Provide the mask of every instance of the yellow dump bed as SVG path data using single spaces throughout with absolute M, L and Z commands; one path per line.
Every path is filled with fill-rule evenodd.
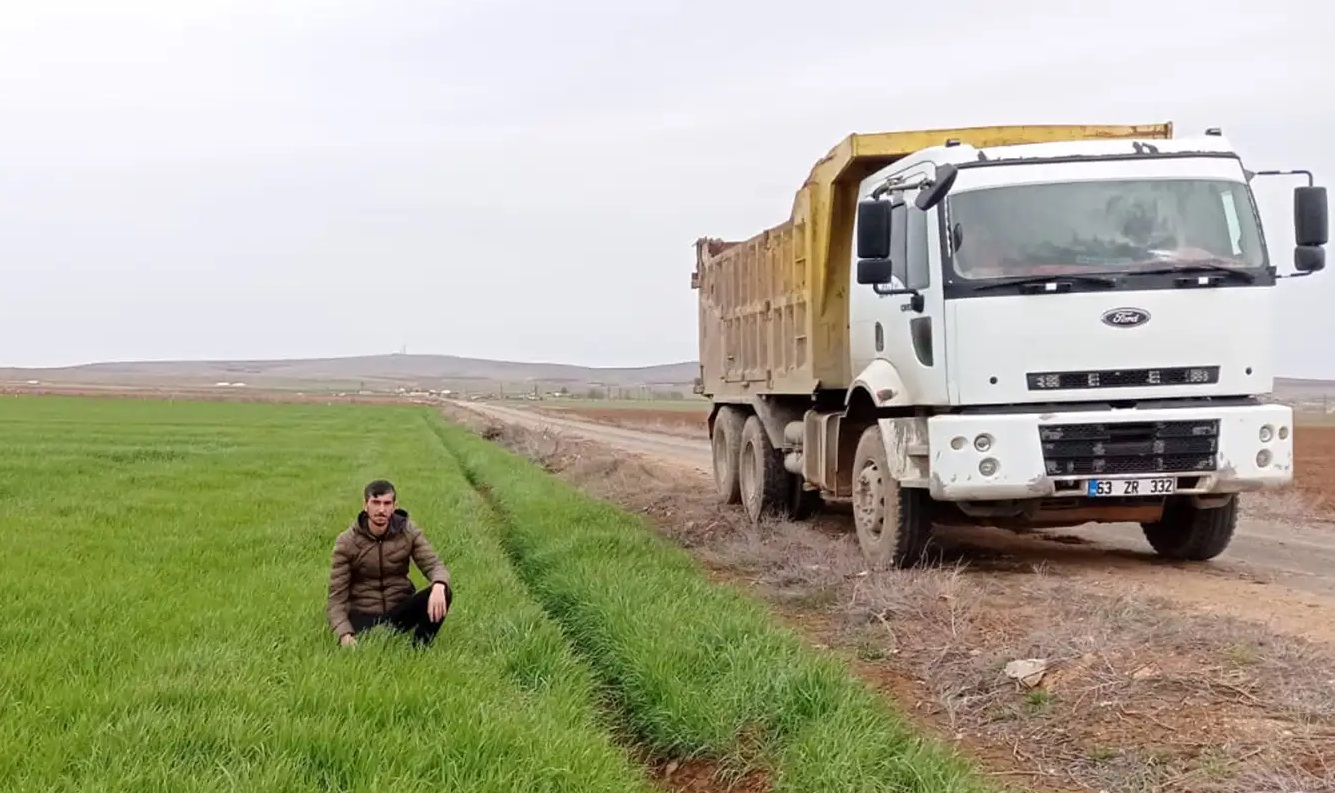
M 709 238 L 698 240 L 692 287 L 699 290 L 699 334 L 702 393 L 722 398 L 768 393 L 804 394 L 825 388 L 847 388 L 855 374 L 849 371 L 848 336 L 848 306 L 852 231 L 858 184 L 872 173 L 912 153 L 953 140 L 977 147 L 1113 138 L 1172 138 L 1172 125 L 1061 125 L 1005 126 L 852 134 L 817 162 L 796 195 L 789 220 L 741 242 L 730 242 Z

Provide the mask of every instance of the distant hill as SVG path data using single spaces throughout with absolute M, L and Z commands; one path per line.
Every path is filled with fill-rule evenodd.
M 1275 377 L 1275 388 L 1276 392 L 1287 395 L 1302 395 L 1325 394 L 1335 395 L 1335 381 L 1316 379 Z
M 552 392 L 563 388 L 574 394 L 689 394 L 698 370 L 697 362 L 689 361 L 641 367 L 598 368 L 564 364 L 503 361 L 443 355 L 388 354 L 371 356 L 278 360 L 109 362 L 57 368 L 0 368 L 0 384 L 20 385 L 33 381 L 50 386 L 210 388 L 220 384 L 243 384 L 248 387 L 319 392 L 389 391 L 423 389 L 445 389 L 465 393 L 491 393 Z M 1283 400 L 1335 398 L 1335 381 L 1276 377 L 1276 394 Z
M 563 387 L 572 393 L 608 389 L 689 392 L 699 369 L 693 361 L 634 368 L 596 368 L 563 364 L 502 361 L 439 355 L 394 354 L 335 358 L 276 360 L 108 362 L 57 368 L 0 368 L 0 383 L 24 383 L 35 380 L 47 385 L 208 387 L 223 383 L 265 388 L 320 390 L 344 390 L 449 389 L 459 391 L 554 391 Z

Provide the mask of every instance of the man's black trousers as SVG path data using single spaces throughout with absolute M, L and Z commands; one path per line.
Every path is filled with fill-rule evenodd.
M 399 632 L 412 632 L 414 644 L 427 645 L 433 641 L 443 622 L 432 622 L 428 615 L 428 603 L 432 587 L 428 587 L 417 592 L 388 612 L 380 615 L 366 614 L 353 611 L 348 614 L 355 634 L 360 634 L 378 625 L 386 625 Z M 452 593 L 450 587 L 445 587 L 445 593 L 447 612 L 452 604 Z

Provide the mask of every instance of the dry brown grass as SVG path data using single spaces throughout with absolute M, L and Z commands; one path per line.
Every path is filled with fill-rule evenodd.
M 931 731 L 960 743 L 985 769 L 1043 789 L 1234 792 L 1335 790 L 1335 662 L 1326 649 L 1227 617 L 1191 614 L 1135 592 L 1101 591 L 1052 569 L 946 550 L 944 565 L 928 569 L 882 573 L 866 572 L 844 516 L 825 514 L 809 525 L 778 522 L 752 528 L 736 510 L 717 506 L 709 479 L 580 441 L 481 421 L 451 412 L 586 492 L 647 516 L 658 529 L 691 550 L 719 578 L 751 589 L 815 642 L 843 655 L 852 667 Z M 1008 662 L 1042 658 L 1047 671 L 1031 686 L 1004 674 Z M 1301 501 L 1264 501 L 1260 508 L 1294 513 Z
M 891 691 L 904 691 L 903 677 L 920 684 L 918 712 L 936 721 L 939 729 L 966 743 L 1009 752 L 1036 772 L 1091 789 L 1156 790 L 1190 780 L 1189 790 L 1256 790 L 1230 771 L 1237 765 L 1255 779 L 1301 779 L 1300 791 L 1335 783 L 1329 765 L 1335 764 L 1335 660 L 1315 647 L 1236 620 L 1179 614 L 1171 605 L 1131 594 L 1109 595 L 1091 591 L 1041 569 L 1027 573 L 980 573 L 960 562 L 941 568 L 881 574 L 864 572 L 853 541 L 782 523 L 764 531 L 745 529 L 703 555 L 761 581 L 778 607 L 798 607 L 820 615 L 818 638 L 855 658 L 863 674 Z M 1007 662 L 1042 658 L 1047 672 L 1032 689 L 1003 674 Z

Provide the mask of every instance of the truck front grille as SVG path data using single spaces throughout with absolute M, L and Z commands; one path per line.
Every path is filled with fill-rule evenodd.
M 1074 476 L 1213 471 L 1217 469 L 1219 420 L 1194 420 L 1190 421 L 1119 422 L 1048 425 L 1038 428 L 1046 470 L 1049 476 Z
M 1208 385 L 1219 383 L 1220 368 L 1217 366 L 1135 369 L 1044 372 L 1030 373 L 1026 375 L 1028 390 L 1059 390 L 1188 385 Z

